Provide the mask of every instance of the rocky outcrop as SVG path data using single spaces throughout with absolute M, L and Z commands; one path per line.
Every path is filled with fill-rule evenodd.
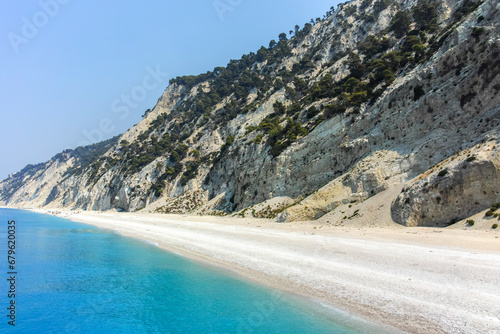
M 395 200 L 391 208 L 394 221 L 405 226 L 448 226 L 490 207 L 495 203 L 500 202 L 500 148 L 495 140 L 492 140 L 468 150 L 461 152 L 442 162 L 410 183 Z

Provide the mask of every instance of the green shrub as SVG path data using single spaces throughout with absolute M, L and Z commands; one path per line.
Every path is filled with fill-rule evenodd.
M 177 162 L 181 160 L 180 156 L 179 156 L 178 152 L 174 151 L 173 151 L 170 157 L 170 160 L 174 161 L 172 162 Z
M 186 171 L 181 178 L 180 182 L 182 186 L 185 186 L 189 180 L 193 179 L 196 176 L 199 165 L 199 162 L 193 161 L 191 161 L 186 164 Z
M 447 175 L 448 174 L 448 170 L 444 169 L 442 170 L 438 173 L 439 178 L 440 177 L 443 177 Z
M 374 3 L 373 10 L 376 16 L 378 16 L 380 13 L 382 11 L 394 3 L 392 0 L 378 0 Z
M 347 6 L 344 8 L 345 16 L 347 17 L 351 16 L 355 14 L 357 10 L 357 7 L 354 5 L 350 5 L 352 6 Z
M 499 209 L 500 209 L 500 202 L 498 203 L 496 203 L 491 206 L 491 211 L 493 211 L 493 212 Z
M 388 38 L 383 38 L 379 40 L 376 36 L 372 35 L 368 35 L 358 46 L 358 49 L 369 58 L 373 57 L 376 54 L 382 52 L 386 50 L 390 47 L 390 42 Z
M 414 96 L 413 100 L 416 101 L 420 99 L 421 97 L 425 95 L 425 91 L 423 90 L 422 86 L 417 86 L 415 87 L 414 88 Z
M 309 119 L 314 117 L 315 116 L 319 113 L 319 110 L 315 107 L 313 106 L 309 108 L 307 112 L 307 118 Z
M 372 2 L 371 0 L 363 0 L 359 8 L 360 11 L 364 11 L 365 9 L 369 7 Z
M 262 138 L 263 136 L 261 135 L 257 135 L 255 139 L 250 142 L 253 143 L 260 144 L 262 142 Z
M 463 1 L 461 6 L 457 9 L 453 15 L 454 20 L 459 20 L 464 16 L 474 11 L 482 2 L 483 1 L 475 0 L 466 0 L 464 1 Z
M 366 73 L 366 68 L 364 64 L 362 62 L 358 54 L 351 52 L 350 51 L 349 56 L 347 63 L 349 67 L 351 75 L 351 76 L 357 79 L 361 79 Z
M 416 23 L 418 28 L 422 30 L 427 30 L 432 31 L 436 30 L 437 26 L 437 20 L 438 16 L 437 5 L 433 3 L 428 0 L 419 0 L 417 4 L 412 9 L 412 14 L 413 18 Z
M 481 34 L 483 34 L 485 30 L 483 27 L 474 27 L 471 33 L 471 37 L 472 36 L 478 41 Z
M 353 106 L 361 106 L 361 104 L 368 101 L 367 92 L 365 91 L 361 91 L 363 92 L 357 92 L 350 95 L 348 99 L 349 103 Z
M 473 155 L 473 156 L 470 157 L 465 160 L 468 162 L 472 162 L 478 159 L 477 158 L 477 157 Z
M 395 80 L 395 76 L 393 72 L 389 69 L 388 69 L 384 71 L 384 79 L 386 84 L 389 85 Z
M 274 112 L 279 115 L 281 115 L 285 113 L 286 109 L 283 103 L 279 101 L 276 101 L 273 105 Z
M 406 52 L 413 52 L 413 46 L 417 45 L 422 44 L 422 42 L 419 36 L 413 35 L 411 35 L 407 37 L 403 45 L 401 50 L 405 53 Z
M 391 31 L 394 31 L 396 37 L 399 38 L 403 37 L 409 30 L 411 23 L 410 15 L 409 15 L 407 11 L 400 11 L 395 14 L 395 15 L 391 20 L 390 25 L 389 27 Z
M 486 212 L 485 215 L 487 217 L 492 217 L 494 214 L 495 213 L 491 210 L 490 210 Z
M 294 102 L 286 111 L 287 114 L 292 115 L 296 113 L 301 111 L 302 109 L 301 104 L 298 102 Z
M 498 224 L 493 224 L 492 227 L 492 229 L 497 229 L 498 228 Z
M 325 106 L 324 113 L 323 113 L 326 118 L 330 118 L 334 116 L 339 114 L 343 114 L 346 110 L 346 107 L 337 103 L 333 103 L 335 104 L 332 104 Z
M 158 180 L 157 182 L 152 185 L 150 189 L 154 194 L 155 197 L 159 197 L 162 195 L 164 187 L 165 187 L 165 181 L 163 180 Z
M 249 126 L 245 128 L 247 129 L 246 130 L 245 135 L 246 135 L 253 131 L 257 129 L 257 127 L 255 126 Z
M 465 222 L 470 226 L 474 226 L 475 222 L 474 220 L 470 219 Z

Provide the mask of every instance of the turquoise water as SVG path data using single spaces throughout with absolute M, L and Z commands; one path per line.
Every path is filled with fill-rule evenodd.
M 243 281 L 185 259 L 143 242 L 121 236 L 105 230 L 55 217 L 22 211 L 0 209 L 0 279 L 0 306 L 2 310 L 0 328 L 1 333 L 347 333 L 361 333 L 334 323 L 305 305 L 282 293 Z M 7 309 L 12 298 L 8 298 L 9 282 L 7 256 L 8 220 L 16 220 L 15 288 L 16 326 L 8 325 Z

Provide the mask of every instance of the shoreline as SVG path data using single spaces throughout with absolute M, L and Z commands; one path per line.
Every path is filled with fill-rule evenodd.
M 168 251 L 211 267 L 215 267 L 253 282 L 310 299 L 315 302 L 347 313 L 355 319 L 366 319 L 368 323 L 379 324 L 388 332 L 395 330 L 414 333 L 484 332 L 497 333 L 500 326 L 500 287 L 494 283 L 500 276 L 500 234 L 492 231 L 466 231 L 454 229 L 387 227 L 332 226 L 319 222 L 305 222 L 281 224 L 262 219 L 104 212 L 73 212 L 61 211 L 60 217 L 118 232 L 124 236 L 144 240 Z M 48 210 L 32 210 L 43 214 Z

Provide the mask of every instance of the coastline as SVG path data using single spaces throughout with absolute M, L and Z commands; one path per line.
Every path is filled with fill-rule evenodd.
M 305 222 L 282 224 L 262 219 L 223 217 L 124 213 L 70 212 L 60 210 L 61 217 L 115 231 L 125 236 L 145 240 L 161 248 L 204 264 L 217 267 L 258 283 L 306 297 L 382 326 L 412 333 L 445 333 L 456 332 L 479 333 L 498 333 L 500 326 L 500 286 L 495 283 L 500 275 L 500 236 L 499 232 L 422 228 L 384 227 L 333 226 L 320 222 Z M 48 210 L 33 210 L 44 214 Z

